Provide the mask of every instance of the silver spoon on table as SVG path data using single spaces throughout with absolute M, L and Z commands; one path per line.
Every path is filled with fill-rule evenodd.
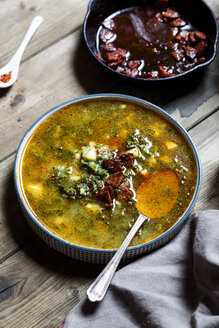
M 22 42 L 14 55 L 10 61 L 4 67 L 0 69 L 0 88 L 5 88 L 9 87 L 14 84 L 17 79 L 20 62 L 23 54 L 28 44 L 32 37 L 43 21 L 43 17 L 41 16 L 36 16 L 32 21 L 26 34 Z M 2 82 L 2 80 L 4 81 L 6 82 Z
M 96 279 L 87 290 L 88 299 L 92 302 L 101 301 L 104 297 L 116 270 L 125 251 L 136 233 L 142 224 L 147 220 L 159 218 L 169 213 L 174 206 L 177 200 L 179 191 L 179 182 L 176 173 L 170 169 L 162 169 L 150 175 L 141 185 L 137 191 L 136 195 L 137 201 L 136 206 L 140 214 L 135 223 L 120 247 L 110 261 Z

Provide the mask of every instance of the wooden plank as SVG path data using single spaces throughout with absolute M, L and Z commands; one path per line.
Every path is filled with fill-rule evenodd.
M 0 161 L 15 151 L 23 135 L 30 125 L 45 112 L 57 105 L 68 100 L 90 93 L 104 92 L 116 85 L 118 82 L 108 75 L 96 62 L 89 53 L 84 43 L 81 39 L 81 31 L 77 31 L 29 60 L 23 63 L 20 75 L 18 82 L 7 91 L 0 91 L 1 98 L 0 99 L 0 109 L 1 113 L 0 122 Z
M 188 117 L 182 117 L 178 108 L 172 113 L 172 116 L 184 126 L 186 126 L 188 130 L 192 128 L 193 126 L 197 124 L 219 108 L 219 93 L 216 94 L 205 101 L 199 106 L 197 106 L 197 109 Z
M 215 60 L 203 71 L 198 74 L 190 75 L 186 80 L 176 80 L 172 83 L 166 83 L 158 85 L 146 85 L 140 84 L 135 87 L 129 83 L 124 83 L 118 86 L 114 90 L 115 92 L 127 94 L 139 97 L 155 104 L 166 110 L 169 113 L 183 125 L 187 130 L 191 128 L 200 121 L 214 112 L 219 108 L 219 78 L 218 74 L 219 60 L 219 56 L 216 56 Z M 219 52 L 219 43 L 217 49 Z
M 57 327 L 71 308 L 75 306 L 84 295 L 85 291 L 90 283 L 103 267 L 72 260 L 62 255 L 51 249 L 39 240 L 35 240 L 27 248 L 17 253 L 1 266 L 0 301 L 1 301 L 0 324 L 4 322 L 4 326 L 15 328 L 21 327 L 21 323 L 27 327 L 51 327 Z
M 87 10 L 88 0 L 73 1 L 69 0 L 38 0 L 37 2 L 34 0 L 24 0 L 20 1 L 14 0 L 0 0 L 0 19 L 1 23 L 0 36 L 0 67 L 4 65 L 12 56 L 15 52 L 21 41 L 33 17 L 37 15 L 41 15 L 44 17 L 44 21 L 26 50 L 23 59 L 25 59 L 39 52 L 43 49 L 56 42 L 73 31 L 81 26 Z
M 70 310 L 80 299 L 85 294 L 86 288 L 101 269 L 101 266 L 84 263 L 70 259 L 58 253 L 50 248 L 36 237 L 32 242 L 27 244 L 20 250 L 1 264 L 2 281 L 0 294 L 2 298 L 0 318 L 0 322 L 4 322 L 4 326 L 16 328 L 21 326 L 24 322 L 29 327 L 57 327 L 65 316 Z M 196 210 L 201 210 L 207 208 L 218 208 L 218 200 L 219 194 L 215 184 L 218 174 L 217 165 L 219 159 L 214 155 L 218 153 L 219 137 L 218 124 L 219 112 L 217 112 L 199 124 L 190 131 L 191 136 L 197 145 L 203 166 L 203 179 L 202 190 L 198 201 L 195 207 Z M 5 240 L 7 245 L 7 240 L 12 236 L 8 236 Z M 16 212 L 12 215 L 16 219 Z M 12 225 L 15 223 L 11 222 L 8 224 Z M 9 206 L 12 207 L 11 201 Z
M 189 132 L 192 138 L 193 138 L 196 144 L 199 154 L 201 160 L 202 168 L 202 185 L 200 194 L 197 202 L 194 208 L 194 211 L 208 209 L 219 209 L 219 170 L 218 166 L 219 156 L 219 130 L 218 126 L 219 118 L 219 111 L 201 123 Z
M 219 18 L 219 4 L 218 0 L 207 0 L 206 2 L 210 7 L 213 11 L 217 18 Z

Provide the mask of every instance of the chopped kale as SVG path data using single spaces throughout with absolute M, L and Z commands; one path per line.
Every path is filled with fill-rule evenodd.
M 152 145 L 152 142 L 146 137 L 148 136 L 142 136 L 138 133 L 135 133 L 130 136 L 130 140 L 127 141 L 126 144 L 127 149 L 137 148 L 138 149 L 140 154 L 142 153 L 145 155 L 149 155 L 150 153 L 150 149 Z
M 68 198 L 75 199 L 77 191 L 76 193 L 76 191 L 75 187 L 73 183 L 71 185 L 70 181 L 66 180 L 62 181 L 60 181 L 58 182 L 58 186 L 62 194 L 65 194 Z
M 54 178 L 64 178 L 68 177 L 71 173 L 71 169 L 72 171 L 71 167 L 59 166 L 61 167 L 57 167 L 55 170 L 55 171 L 52 176 Z
M 135 174 L 134 170 L 132 169 L 127 169 L 124 174 L 126 178 L 127 177 L 128 178 L 134 176 Z
M 104 186 L 104 179 L 110 175 L 107 169 L 103 169 L 103 161 L 109 159 L 114 158 L 114 154 L 113 151 L 108 149 L 101 145 L 96 147 L 91 143 L 86 147 L 82 147 L 81 156 L 79 161 L 77 164 L 81 175 L 75 176 L 79 177 L 79 180 L 75 178 L 72 167 L 61 166 L 54 169 L 50 182 L 54 186 L 59 189 L 61 194 L 66 197 L 71 199 L 92 197 L 99 192 Z M 124 169 L 125 176 L 124 181 L 128 181 L 131 176 L 135 175 L 134 169 Z M 116 197 L 120 190 L 114 189 L 115 195 Z
M 96 193 L 99 191 L 103 183 L 102 179 L 99 177 L 95 175 L 90 175 L 84 174 L 82 177 L 82 179 L 83 183 L 84 183 L 89 186 L 91 192 Z
M 102 176 L 106 176 L 108 175 L 108 171 L 102 168 L 101 163 L 100 161 L 94 162 L 95 161 L 91 161 L 89 162 L 82 159 L 81 162 L 82 165 L 89 169 L 94 173 L 97 175 Z
M 76 187 L 77 191 L 79 195 L 84 196 L 90 196 L 90 190 L 89 186 L 85 183 L 80 183 L 82 182 L 78 183 L 77 182 Z

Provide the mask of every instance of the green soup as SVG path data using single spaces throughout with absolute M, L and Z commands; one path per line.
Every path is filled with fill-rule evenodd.
M 181 134 L 167 121 L 155 113 L 138 105 L 118 101 L 101 100 L 78 103 L 68 106 L 54 114 L 38 127 L 30 139 L 24 154 L 22 170 L 22 175 L 24 190 L 29 203 L 39 221 L 61 238 L 78 245 L 89 247 L 108 249 L 118 248 L 133 225 L 138 216 L 135 193 L 142 182 L 154 172 L 165 168 L 169 168 L 175 171 L 179 179 L 179 192 L 178 199 L 173 209 L 163 217 L 145 222 L 132 241 L 132 246 L 141 244 L 156 238 L 170 228 L 182 215 L 188 206 L 193 195 L 196 183 L 196 166 L 192 152 Z

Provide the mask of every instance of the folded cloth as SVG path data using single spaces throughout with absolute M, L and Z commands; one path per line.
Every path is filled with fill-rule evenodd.
M 73 328 L 77 327 L 84 328 L 134 328 L 138 327 L 153 328 L 185 328 L 189 327 L 202 328 L 219 328 L 219 211 L 210 210 L 192 214 L 188 222 L 173 240 L 163 247 L 127 265 L 116 272 L 105 298 L 100 303 L 91 303 L 85 298 L 69 313 L 63 324 L 63 328 Z

